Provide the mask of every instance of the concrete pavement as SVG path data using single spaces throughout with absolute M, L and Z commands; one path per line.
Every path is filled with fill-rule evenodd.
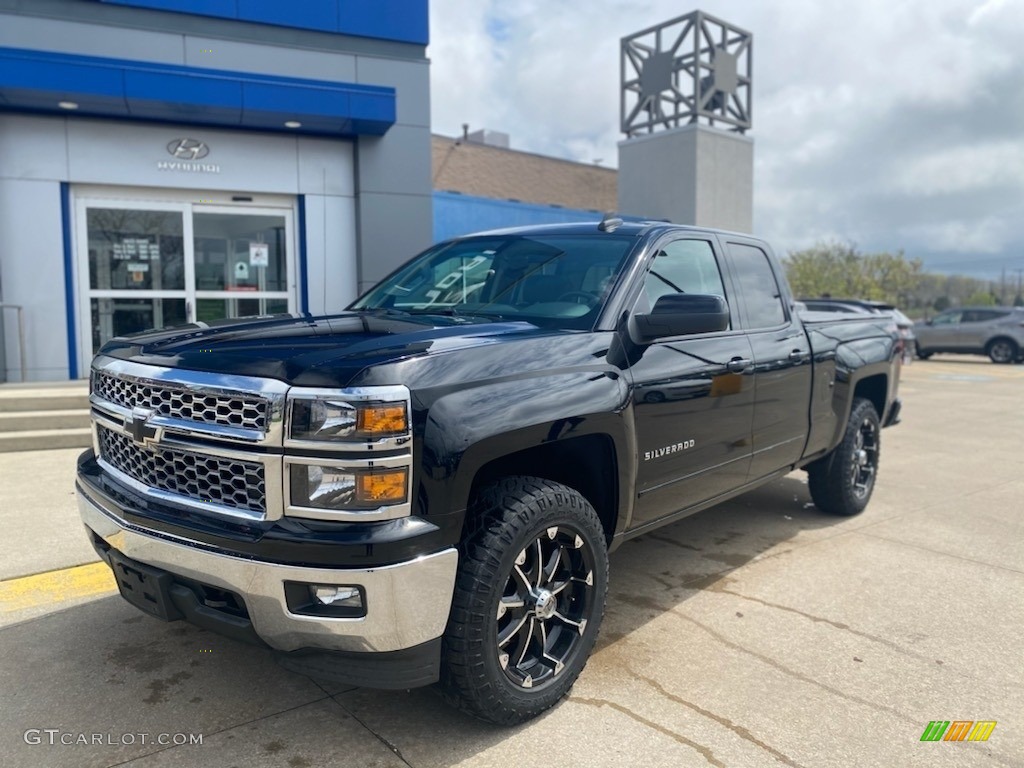
M 610 599 L 598 649 L 567 701 L 532 723 L 510 730 L 479 723 L 445 707 L 432 689 L 398 692 L 347 689 L 284 672 L 264 653 L 180 623 L 167 624 L 145 617 L 110 591 L 80 594 L 71 575 L 45 576 L 52 588 L 30 606 L 8 598 L 40 583 L 17 578 L 94 561 L 71 496 L 75 450 L 0 455 L 0 516 L 6 547 L 0 570 L 0 760 L 2 766 L 415 766 L 843 766 L 1024 766 L 1024 516 L 1024 366 L 995 366 L 979 358 L 938 357 L 904 369 L 904 424 L 884 432 L 880 481 L 868 511 L 853 519 L 828 518 L 811 506 L 802 472 L 629 543 L 612 556 Z M 921 743 L 920 737 L 931 720 L 994 720 L 999 723 L 986 743 Z M 202 734 L 202 745 L 153 744 L 161 735 Z M 60 744 L 63 735 L 102 736 L 103 744 Z

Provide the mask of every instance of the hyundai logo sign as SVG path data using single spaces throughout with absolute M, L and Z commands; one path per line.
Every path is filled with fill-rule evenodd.
M 166 147 L 167 151 L 175 160 L 157 161 L 156 168 L 161 171 L 166 171 L 202 173 L 220 173 L 220 167 L 217 163 L 203 162 L 197 162 L 210 155 L 210 148 L 202 141 L 192 138 L 178 138 L 169 142 Z
M 209 148 L 204 142 L 190 138 L 179 138 L 168 143 L 167 148 L 168 153 L 178 159 L 194 161 L 206 157 L 209 153 Z

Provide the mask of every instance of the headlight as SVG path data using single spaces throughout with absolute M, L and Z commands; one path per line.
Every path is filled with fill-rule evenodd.
M 387 505 L 405 503 L 408 497 L 408 468 L 355 469 L 325 465 L 305 464 L 290 464 L 290 502 L 293 507 L 298 507 L 334 510 L 375 510 Z
M 371 521 L 397 519 L 411 514 L 412 457 L 411 402 L 409 389 L 401 384 L 340 389 L 293 388 L 289 390 L 284 446 L 285 514 L 292 517 L 328 520 Z
M 341 392 L 293 390 L 290 397 L 289 437 L 293 440 L 356 442 L 373 442 L 381 439 L 408 436 L 410 428 L 407 390 L 391 387 L 383 387 Z

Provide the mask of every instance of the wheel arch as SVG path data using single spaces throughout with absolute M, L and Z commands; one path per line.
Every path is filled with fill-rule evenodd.
M 852 401 L 858 398 L 868 399 L 873 405 L 880 420 L 884 420 L 886 413 L 886 407 L 889 391 L 888 374 L 881 373 L 865 377 L 855 384 L 850 405 L 852 411 Z
M 480 466 L 474 474 L 469 490 L 469 500 L 473 499 L 481 489 L 504 477 L 517 476 L 532 476 L 563 484 L 577 491 L 585 497 L 595 509 L 604 529 L 606 542 L 610 545 L 619 523 L 621 509 L 618 458 L 615 443 L 610 435 L 597 433 L 536 445 L 497 457 Z M 463 529 L 473 523 L 468 510 Z
M 831 416 L 831 433 L 826 444 L 819 445 L 819 450 L 814 456 L 815 460 L 825 455 L 839 445 L 845 432 L 856 398 L 864 398 L 871 402 L 875 409 L 881 422 L 885 424 L 888 414 L 887 404 L 893 402 L 897 382 L 890 377 L 887 363 L 873 363 L 855 371 L 846 380 L 840 375 L 837 379 L 833 394 Z
M 1004 341 L 1010 344 L 1012 348 L 1016 350 L 1018 355 L 1021 351 L 1021 346 L 1019 342 L 1011 336 L 1007 334 L 999 334 L 988 340 L 985 345 L 984 350 L 985 354 L 990 354 L 993 346 L 999 342 Z

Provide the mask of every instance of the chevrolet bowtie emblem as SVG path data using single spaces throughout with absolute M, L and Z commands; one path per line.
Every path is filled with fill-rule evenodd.
M 142 445 L 148 445 L 159 441 L 161 432 L 160 428 L 149 424 L 147 420 L 154 414 L 153 410 L 140 407 L 135 407 L 125 422 L 125 427 L 135 443 Z

